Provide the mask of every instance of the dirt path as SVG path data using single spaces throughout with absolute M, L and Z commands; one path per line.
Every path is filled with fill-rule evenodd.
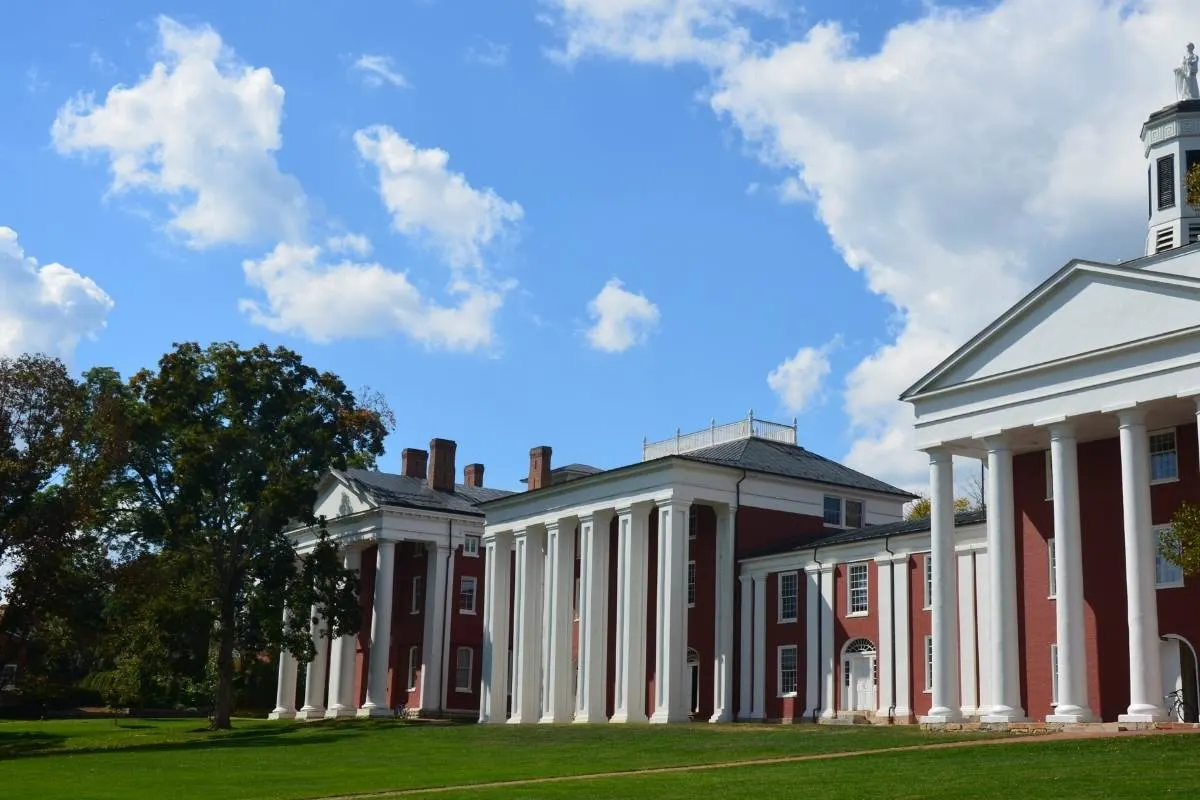
M 785 756 L 702 764 L 656 767 L 583 774 L 460 784 L 434 787 L 381 791 L 320 797 L 312 800 L 386 800 L 392 798 L 486 789 L 518 787 L 540 784 L 591 781 L 602 779 L 676 773 L 755 766 L 797 763 L 881 754 L 1001 745 L 1027 742 L 1033 738 L 1061 741 L 1085 739 L 1120 738 L 1153 735 L 1200 735 L 1200 731 L 1188 730 L 1147 730 L 1143 731 L 1088 731 L 1019 735 L 1005 738 L 936 743 L 851 751 Z

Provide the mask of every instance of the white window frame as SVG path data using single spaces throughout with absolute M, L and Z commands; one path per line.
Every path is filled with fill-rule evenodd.
M 923 554 L 923 585 L 924 589 L 923 606 L 923 610 L 929 611 L 932 607 L 933 589 L 933 561 L 931 552 L 927 552 Z
M 1147 432 L 1147 446 L 1149 454 L 1150 464 L 1148 465 L 1151 478 L 1150 485 L 1178 482 L 1179 478 L 1179 465 L 1178 438 L 1176 428 L 1172 427 Z M 1156 437 L 1164 437 L 1168 435 L 1171 437 L 1172 449 L 1160 451 L 1164 453 L 1174 453 L 1174 474 L 1165 477 L 1153 478 L 1153 469 L 1154 457 L 1153 444 Z
M 461 646 L 456 649 L 455 690 L 458 693 L 473 693 L 472 682 L 473 671 L 474 651 L 473 647 Z M 466 683 L 464 686 L 461 680 L 463 676 L 463 667 L 461 663 L 464 652 L 467 653 L 466 676 Z
M 1182 569 L 1168 561 L 1159 551 L 1161 547 L 1163 534 L 1171 529 L 1169 525 L 1158 525 L 1151 528 L 1156 539 L 1155 556 L 1155 583 L 1156 589 L 1163 589 L 1182 588 L 1185 584 L 1185 577 Z M 1160 580 L 1166 570 L 1170 571 L 1168 580 Z
M 1050 652 L 1051 682 L 1052 699 L 1051 706 L 1057 707 L 1059 700 L 1059 671 L 1058 648 L 1057 643 L 1050 643 Z
M 1045 480 L 1045 501 L 1052 502 L 1054 498 L 1053 487 L 1053 467 L 1051 449 L 1044 450 Z
M 460 579 L 458 605 L 460 614 L 474 615 L 477 613 L 478 599 L 478 578 L 471 576 L 461 576 Z M 464 602 L 464 598 L 470 596 L 470 601 L 469 608 Z
M 479 557 L 481 544 L 481 537 L 477 535 L 469 534 L 464 536 L 463 551 L 463 556 L 475 558 Z
M 798 693 L 798 672 L 799 668 L 798 651 L 798 646 L 794 644 L 782 645 L 777 648 L 777 696 L 783 698 L 796 697 Z M 791 651 L 792 662 L 791 675 L 791 683 L 794 688 L 790 691 L 784 691 L 785 675 L 783 658 L 786 651 Z
M 924 693 L 931 694 L 933 687 L 933 638 L 931 634 L 924 637 L 924 654 L 925 658 Z
M 698 515 L 694 507 L 690 507 L 688 513 L 688 536 L 689 540 L 696 540 L 698 533 Z
M 696 562 L 689 559 L 687 567 L 687 604 L 688 608 L 694 608 L 696 600 Z
M 798 571 L 779 572 L 777 591 L 777 623 L 796 623 L 798 619 L 798 608 L 799 586 Z M 784 590 L 785 579 L 790 579 L 792 584 L 791 601 L 793 613 L 789 616 L 785 614 L 785 600 L 787 596 Z
M 844 527 L 844 522 L 845 518 L 842 498 L 837 496 L 829 495 L 823 495 L 823 518 L 824 524 L 836 527 Z M 827 501 L 831 499 L 837 501 L 838 507 L 838 518 L 837 522 L 830 522 L 827 517 L 826 510 Z
M 867 561 L 848 564 L 847 569 L 847 617 L 855 617 L 868 616 L 870 607 L 869 598 L 869 569 Z M 856 570 L 861 570 L 863 577 L 861 589 L 862 593 L 863 605 L 861 609 L 856 610 L 854 600 L 855 585 L 854 576 Z
M 844 498 L 842 501 L 842 517 L 844 526 L 849 529 L 860 529 L 866 526 L 866 502 L 862 500 L 850 498 Z M 859 526 L 851 526 L 849 520 L 849 506 L 851 503 L 859 505 Z
M 407 677 L 407 691 L 415 691 L 417 687 L 416 684 L 416 678 L 418 667 L 420 660 L 420 649 L 419 645 L 413 645 L 409 647 L 409 654 Z
M 1048 599 L 1056 599 L 1057 593 L 1056 554 L 1055 537 L 1048 537 L 1047 542 L 1048 585 L 1049 589 L 1048 594 Z
M 424 600 L 424 575 L 414 575 L 412 581 L 410 603 L 410 614 L 417 615 L 422 613 Z

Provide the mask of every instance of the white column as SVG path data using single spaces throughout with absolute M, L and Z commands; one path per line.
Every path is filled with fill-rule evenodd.
M 646 666 L 645 659 L 646 641 L 648 562 L 648 525 L 649 503 L 640 503 L 618 509 L 618 565 L 616 611 L 617 616 L 614 700 L 614 712 L 610 723 L 646 723 Z
M 959 638 L 960 713 L 965 717 L 975 717 L 978 713 L 977 658 L 978 649 L 975 610 L 975 564 L 973 554 L 969 549 L 956 553 L 957 571 Z
M 279 656 L 279 667 L 277 683 L 277 701 L 275 709 L 269 715 L 269 719 L 293 719 L 296 714 L 296 695 L 298 671 L 298 664 L 292 653 L 282 649 Z M 290 613 L 285 609 L 284 616 L 284 628 L 286 629 L 290 620 Z
M 1143 410 L 1131 409 L 1119 413 L 1126 579 L 1127 612 L 1130 668 L 1130 701 L 1127 714 L 1117 717 L 1122 722 L 1149 722 L 1164 719 L 1162 683 L 1158 630 L 1155 568 L 1157 545 L 1151 526 L 1149 448 Z M 1060 676 L 1062 650 L 1060 645 Z M 1055 551 L 1060 559 L 1062 550 Z M 1061 584 L 1057 590 L 1061 597 Z
M 894 605 L 893 573 L 895 569 L 892 555 L 881 555 L 875 559 L 878 601 L 878 620 L 877 677 L 877 701 L 876 718 L 887 719 L 893 708 L 895 701 L 893 689 L 894 679 L 895 647 L 893 633 L 893 615 L 896 611 Z
M 305 720 L 322 719 L 325 714 L 326 668 L 329 655 L 329 639 L 326 634 L 327 626 L 324 619 L 319 616 L 319 609 L 314 605 L 311 610 L 312 621 L 310 630 L 316 656 L 307 664 L 306 671 L 305 698 L 303 706 L 296 715 L 297 719 Z
M 479 723 L 502 723 L 507 720 L 509 631 L 510 607 L 511 533 L 503 533 L 485 538 L 485 562 L 482 659 L 481 668 L 482 680 Z
M 328 718 L 351 717 L 355 715 L 357 706 L 354 690 L 357 634 L 348 634 L 338 637 L 332 644 L 329 671 L 329 704 L 325 716 Z M 347 547 L 343 553 L 343 567 L 356 573 L 356 583 L 361 565 L 362 549 Z
M 601 723 L 607 721 L 608 574 L 611 511 L 580 516 L 580 602 L 579 647 L 576 704 L 574 720 L 580 723 Z
M 743 572 L 739 577 L 741 605 L 739 631 L 740 637 L 740 659 L 738 718 L 744 720 L 753 718 L 753 677 L 757 669 L 762 666 L 754 664 L 754 618 L 753 577 Z
M 836 682 L 836 666 L 838 655 L 834 649 L 834 579 L 835 563 L 828 563 L 821 566 L 820 571 L 821 586 L 820 621 L 821 676 L 823 685 L 821 718 L 830 719 L 836 716 L 835 696 Z
M 1071 423 L 1063 422 L 1050 426 L 1052 484 L 1053 488 L 1056 598 L 1056 636 L 1058 648 L 1058 705 L 1046 721 L 1055 722 L 1088 722 L 1095 718 L 1088 704 L 1085 638 L 1083 568 L 1077 462 L 1077 444 Z
M 894 596 L 893 605 L 895 630 L 894 635 L 895 655 L 896 689 L 894 717 L 897 722 L 905 723 L 911 721 L 912 714 L 911 687 L 910 620 L 910 557 L 905 555 L 895 557 L 896 568 L 893 572 Z
M 820 692 L 819 627 L 821 599 L 820 588 L 820 573 L 818 565 L 812 564 L 805 567 L 806 596 L 805 635 L 806 686 L 805 691 L 805 717 L 809 720 L 816 720 L 821 713 Z
M 716 553 L 714 661 L 713 672 L 714 710 L 709 722 L 729 722 L 733 720 L 732 676 L 733 672 L 734 590 L 735 553 L 734 548 L 734 530 L 737 511 L 737 506 L 730 505 L 717 509 Z
M 542 638 L 542 694 L 540 723 L 559 723 L 572 721 L 573 701 L 571 667 L 573 620 L 574 560 L 574 517 L 549 523 L 547 527 Z
M 753 583 L 754 605 L 754 667 L 753 678 L 752 719 L 761 720 L 766 719 L 765 700 L 765 686 L 767 678 L 768 664 L 766 649 L 766 600 L 767 574 L 755 575 Z
M 987 519 L 987 541 L 989 577 L 989 605 L 994 623 L 980 656 L 988 661 L 991 680 L 990 695 L 994 699 L 981 720 L 990 724 L 1025 720 L 1025 714 L 1020 702 L 1019 643 L 1018 633 L 1015 516 L 1013 496 L 1013 454 L 1007 439 L 997 437 L 984 440 L 988 450 L 986 475 Z
M 448 562 L 452 552 L 448 546 L 431 546 L 427 548 L 422 651 L 422 666 L 419 701 L 420 712 L 423 716 L 439 714 L 443 708 L 445 696 L 444 676 L 445 648 L 448 643 L 446 624 L 448 582 L 452 573 Z
M 933 449 L 929 452 L 931 494 L 932 618 L 933 662 L 932 708 L 922 721 L 934 724 L 959 721 L 961 717 L 958 672 L 957 602 L 954 538 L 954 486 L 952 454 Z
M 368 681 L 365 703 L 358 711 L 358 717 L 390 716 L 392 712 L 388 706 L 387 693 L 395 555 L 395 543 L 391 541 L 379 541 L 377 547 L 377 563 L 373 598 Z
M 686 607 L 688 520 L 690 502 L 671 500 L 658 507 L 658 536 L 656 628 L 655 710 L 649 722 L 656 723 L 682 722 L 688 719 L 686 659 Z
M 512 724 L 534 723 L 540 717 L 542 592 L 545 532 L 541 527 L 517 530 L 514 537 L 515 557 L 515 573 L 514 580 L 512 713 L 508 721 Z

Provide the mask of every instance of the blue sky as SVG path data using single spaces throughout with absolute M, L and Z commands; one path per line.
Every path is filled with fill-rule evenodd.
M 767 0 L 402 0 L 338 5 L 313 2 L 159 4 L 130 2 L 25 4 L 9 10 L 0 52 L 0 228 L 8 228 L 7 301 L 0 299 L 0 349 L 55 349 L 78 370 L 105 363 L 128 375 L 182 340 L 283 343 L 316 365 L 383 392 L 399 419 L 381 466 L 397 470 L 400 450 L 443 435 L 459 442 L 459 463 L 485 462 L 488 485 L 516 488 L 531 445 L 552 444 L 556 460 L 615 466 L 640 458 L 640 442 L 745 416 L 798 421 L 802 445 L 908 486 L 922 477 L 897 392 L 1069 256 L 1127 257 L 1141 250 L 1141 169 L 1135 129 L 1145 114 L 1168 100 L 1170 62 L 1135 52 L 1107 59 L 1114 36 L 1144 44 L 1146 30 L 1186 15 L 1182 2 L 1151 2 L 1135 17 L 1094 0 L 1065 0 L 1060 13 L 1012 0 L 965 12 L 914 2 L 815 2 L 800 8 Z M 1062 99 L 1082 81 L 1110 87 L 1103 104 Z M 963 173 L 955 147 L 977 159 L 981 142 L 999 163 Z M 1023 112 L 980 111 L 979 75 L 991 100 L 1010 98 Z M 1061 53 L 1046 55 L 1030 44 L 1058 26 Z M 1070 136 L 1111 157 L 1098 168 Z M 366 238 L 369 249 L 333 244 L 346 233 Z M 941 115 L 963 115 L 950 141 Z M 55 262 L 74 272 L 54 273 L 33 271 Z M 1086 192 L 1087 214 L 1070 204 Z M 1060 56 L 1070 67 L 1048 79 Z

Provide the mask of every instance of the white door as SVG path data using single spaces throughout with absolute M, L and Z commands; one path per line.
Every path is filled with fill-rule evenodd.
M 699 683 L 699 662 L 693 662 L 688 664 L 690 681 L 690 697 L 691 711 L 694 714 L 699 712 L 699 694 L 700 690 Z
M 873 711 L 875 706 L 874 654 L 855 654 L 850 657 L 851 670 L 852 710 L 857 711 Z

